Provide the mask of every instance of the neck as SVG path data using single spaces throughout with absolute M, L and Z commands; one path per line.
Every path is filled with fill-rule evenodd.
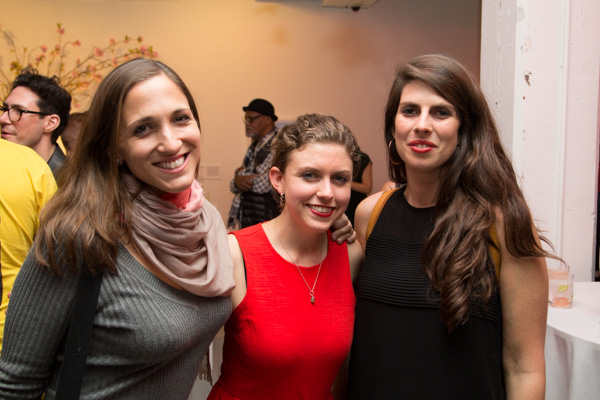
M 271 243 L 278 253 L 287 259 L 286 255 L 292 256 L 293 260 L 292 262 L 300 266 L 312 266 L 318 264 L 326 256 L 327 250 L 327 232 L 307 231 L 300 229 L 292 222 L 281 215 L 264 224 L 263 227 L 271 232 L 270 239 L 274 238 Z
M 40 141 L 39 143 L 32 147 L 32 148 L 45 161 L 48 162 L 55 150 L 57 145 L 56 144 L 52 145 L 50 141 Z
M 264 127 L 266 128 L 258 135 L 253 139 L 257 140 L 255 141 L 258 142 L 271 132 L 273 131 L 274 127 L 274 125 L 269 125 L 268 127 Z
M 189 203 L 191 191 L 191 186 L 181 192 L 177 193 L 165 193 L 160 196 L 162 200 L 171 202 L 178 208 L 182 209 Z
M 439 189 L 439 177 L 432 177 L 428 178 L 420 177 L 416 179 L 415 178 L 407 177 L 407 186 L 404 194 L 407 201 L 410 205 L 416 208 L 422 208 L 431 207 L 436 205 L 438 189 Z

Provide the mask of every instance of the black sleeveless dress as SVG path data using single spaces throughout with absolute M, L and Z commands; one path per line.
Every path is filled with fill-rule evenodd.
M 357 300 L 354 337 L 351 353 L 348 399 L 428 399 L 505 399 L 504 379 L 502 365 L 502 324 L 498 288 L 485 306 L 474 304 L 468 322 L 450 334 L 441 320 L 439 309 L 439 293 L 434 289 L 421 266 L 421 251 L 433 228 L 434 208 L 417 209 L 409 205 L 404 196 L 404 189 L 398 189 L 387 201 L 367 242 L 365 260 L 355 286 Z M 488 265 L 492 274 L 494 267 L 490 257 Z

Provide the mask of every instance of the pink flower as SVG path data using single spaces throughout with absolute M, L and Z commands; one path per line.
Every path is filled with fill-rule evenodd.
M 145 45 L 141 45 L 139 49 L 141 54 L 144 55 L 147 53 L 147 47 Z
M 77 47 L 81 46 L 81 44 L 80 40 L 75 40 L 77 41 L 73 42 L 73 44 L 76 48 Z
M 99 48 L 97 46 L 94 50 L 94 55 L 97 56 L 101 56 L 103 55 L 103 51 Z
M 56 44 L 55 47 L 55 51 L 59 52 L 61 48 L 62 47 L 58 44 Z
M 46 53 L 47 49 L 48 49 L 47 46 L 43 45 L 41 46 L 40 47 L 42 52 L 45 53 Z
M 112 60 L 111 60 L 114 66 L 117 66 L 118 65 L 118 61 L 117 58 L 112 58 Z
M 158 57 L 158 53 L 157 52 L 153 52 L 151 56 L 153 58 L 157 58 Z
M 59 28 L 57 30 L 58 33 L 62 35 L 63 34 L 65 33 L 65 29 L 60 27 L 59 25 Z
M 78 71 L 76 71 L 74 70 L 71 74 L 73 78 L 76 78 L 78 75 Z
M 109 41 L 110 45 L 115 45 L 116 42 L 115 39 L 111 38 Z

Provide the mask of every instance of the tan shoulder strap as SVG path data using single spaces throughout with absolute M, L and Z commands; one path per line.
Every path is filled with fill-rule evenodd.
M 498 284 L 500 281 L 501 255 L 499 249 L 499 242 L 498 235 L 496 229 L 495 224 L 492 224 L 489 229 L 490 236 L 495 246 L 491 245 L 489 247 L 490 253 L 495 267 Z
M 490 252 L 494 265 L 498 282 L 500 282 L 501 255 L 499 249 L 500 246 L 495 224 L 492 224 L 489 229 L 490 236 L 494 244 L 489 246 Z M 367 227 L 366 238 L 368 239 L 377 221 L 381 211 L 391 194 L 397 190 L 398 188 L 386 191 L 385 191 L 378 200 L 370 215 Z
M 386 191 L 385 190 L 376 203 L 372 211 L 368 222 L 366 235 L 366 239 L 368 239 L 376 223 L 380 213 L 383 207 L 392 193 L 396 191 L 398 188 L 390 190 Z

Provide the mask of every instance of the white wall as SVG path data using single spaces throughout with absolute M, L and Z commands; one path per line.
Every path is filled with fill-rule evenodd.
M 600 3 L 596 0 L 512 0 L 500 2 L 484 0 L 482 14 L 481 82 L 502 128 L 504 144 L 512 154 L 513 163 L 526 197 L 538 224 L 554 244 L 557 252 L 571 267 L 578 281 L 593 281 L 598 157 L 600 51 L 600 25 L 596 22 L 600 12 Z
M 14 32 L 18 43 L 29 46 L 54 44 L 56 23 L 61 22 L 66 30 L 65 37 L 70 40 L 81 39 L 83 50 L 126 35 L 141 36 L 158 51 L 160 60 L 174 68 L 189 86 L 198 104 L 204 136 L 203 165 L 219 167 L 220 180 L 204 180 L 205 190 L 223 216 L 227 214 L 232 197 L 227 188 L 235 168 L 240 164 L 248 144 L 243 132 L 241 107 L 257 96 L 273 101 L 279 118 L 289 120 L 302 113 L 315 112 L 335 115 L 353 130 L 361 146 L 374 160 L 374 188 L 378 188 L 388 179 L 383 134 L 383 109 L 396 65 L 421 53 L 442 52 L 457 57 L 477 76 L 479 75 L 480 15 L 480 0 L 381 0 L 372 7 L 355 13 L 348 9 L 323 8 L 320 1 L 291 1 L 281 4 L 243 0 L 155 0 L 151 1 L 71 0 L 29 0 L 9 1 L 3 0 L 0 15 L 1 28 Z M 5 45 L 0 40 L 0 68 L 5 69 L 10 58 Z

